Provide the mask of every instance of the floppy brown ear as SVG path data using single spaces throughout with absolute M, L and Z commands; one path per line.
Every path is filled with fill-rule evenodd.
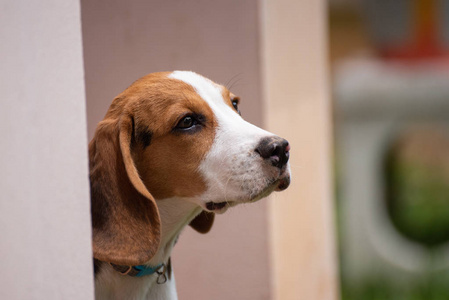
M 189 225 L 194 229 L 200 233 L 205 233 L 209 232 L 213 224 L 215 214 L 203 210 L 202 212 L 191 221 Z
M 131 154 L 131 142 L 133 131 L 133 117 L 129 114 L 123 113 L 119 116 L 111 116 L 100 122 L 94 137 L 89 146 L 91 193 L 91 203 L 93 234 L 93 251 L 95 259 L 120 265 L 139 265 L 149 261 L 156 252 L 160 242 L 160 216 L 154 199 L 141 180 L 133 161 Z

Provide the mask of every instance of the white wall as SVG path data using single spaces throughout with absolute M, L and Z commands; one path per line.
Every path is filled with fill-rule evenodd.
M 0 144 L 0 266 L 0 299 L 93 299 L 93 285 L 88 177 L 87 142 L 85 118 L 85 105 L 79 1 L 44 0 L 40 1 L 2 0 L 0 4 Z

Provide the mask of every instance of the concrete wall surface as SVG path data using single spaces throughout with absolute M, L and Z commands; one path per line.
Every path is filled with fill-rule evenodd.
M 0 236 L 0 299 L 93 299 L 93 287 L 87 147 L 84 86 L 79 1 L 44 0 L 40 1 L 2 0 L 0 4 L 0 88 L 2 95 L 0 101 Z

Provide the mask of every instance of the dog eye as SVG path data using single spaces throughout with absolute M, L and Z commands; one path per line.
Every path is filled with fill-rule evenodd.
M 232 100 L 232 104 L 236 111 L 240 114 L 241 114 L 241 113 L 238 107 L 239 101 L 237 100 Z
M 192 116 L 187 116 L 185 117 L 179 121 L 176 127 L 180 129 L 186 129 L 190 128 L 198 123 L 197 122 Z

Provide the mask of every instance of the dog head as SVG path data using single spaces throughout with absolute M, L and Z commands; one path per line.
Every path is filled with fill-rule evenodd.
M 290 182 L 290 172 L 288 163 L 290 147 L 286 141 L 243 120 L 238 109 L 239 99 L 227 89 L 193 72 L 176 71 L 171 73 L 154 73 L 141 78 L 114 99 L 103 121 L 99 123 L 94 137 L 89 146 L 92 210 L 94 257 L 100 260 L 125 265 L 137 265 L 149 260 L 157 250 L 160 240 L 160 219 L 156 201 L 174 197 L 181 198 L 194 203 L 203 209 L 202 213 L 192 221 L 191 226 L 201 232 L 207 232 L 212 225 L 214 213 L 223 213 L 227 208 L 242 203 L 252 202 L 267 196 L 273 191 L 286 189 Z

